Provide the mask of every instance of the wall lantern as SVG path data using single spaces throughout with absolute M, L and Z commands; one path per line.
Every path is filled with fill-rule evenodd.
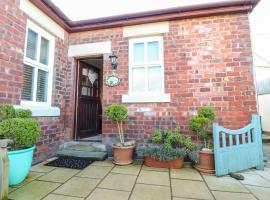
M 109 56 L 109 57 L 111 61 L 111 63 L 112 69 L 117 69 L 117 64 L 118 66 L 117 59 L 118 58 L 113 52 L 112 55 Z

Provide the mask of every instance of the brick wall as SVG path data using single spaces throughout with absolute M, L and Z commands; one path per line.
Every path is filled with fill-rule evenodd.
M 186 134 L 191 134 L 188 127 L 188 123 L 189 117 L 195 114 L 198 107 L 205 105 L 209 105 L 214 106 L 217 111 L 217 116 L 216 121 L 229 128 L 238 128 L 248 123 L 252 113 L 256 113 L 256 102 L 252 71 L 252 57 L 248 13 L 237 14 L 190 19 L 169 22 L 169 33 L 164 34 L 165 84 L 165 92 L 171 94 L 171 103 L 141 103 L 127 104 L 129 112 L 129 118 L 125 124 L 125 132 L 130 139 L 135 139 L 139 142 L 148 137 L 151 132 L 157 128 L 162 128 L 180 126 L 182 132 Z M 112 103 L 120 103 L 122 95 L 128 93 L 128 38 L 124 38 L 122 34 L 122 28 L 109 29 L 70 34 L 69 39 L 69 44 L 80 44 L 93 42 L 112 41 L 112 50 L 118 57 L 118 67 L 116 72 L 120 75 L 122 81 L 119 86 L 111 88 L 103 84 L 103 93 L 102 99 L 103 107 Z M 117 131 L 116 127 L 108 120 L 104 116 L 102 129 L 104 141 L 111 141 Z M 111 68 L 108 55 L 104 55 L 104 77 L 111 72 Z M 71 64 L 75 61 L 70 59 L 70 68 L 75 68 Z M 146 108 L 151 111 L 143 112 L 141 108 Z
M 20 105 L 22 83 L 23 81 L 23 64 L 24 48 L 27 16 L 20 10 L 19 6 L 20 0 L 2 0 L 0 3 L 0 75 L 0 103 L 10 103 L 16 105 Z M 35 156 L 35 162 L 43 160 L 53 155 L 53 154 L 61 142 L 64 138 L 65 110 L 66 81 L 67 67 L 67 55 L 68 35 L 66 35 L 65 40 L 56 37 L 55 44 L 55 55 L 54 68 L 53 83 L 52 106 L 58 106 L 61 110 L 61 117 L 37 117 L 41 124 L 42 128 L 41 139 L 37 144 L 37 150 Z
M 24 47 L 24 43 L 26 22 L 26 17 L 23 13 L 19 8 L 19 0 L 14 1 L 6 0 L 1 0 L 0 3 L 0 103 L 6 103 L 19 104 L 20 100 L 22 84 L 22 67 Z

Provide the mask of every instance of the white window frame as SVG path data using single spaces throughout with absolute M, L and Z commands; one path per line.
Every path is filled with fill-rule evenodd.
M 156 36 L 152 37 L 148 37 L 132 39 L 129 40 L 129 93 L 132 94 L 143 94 L 148 93 L 146 94 L 152 93 L 157 94 L 164 93 L 164 58 L 163 41 L 163 37 L 161 36 Z M 137 43 L 144 43 L 144 58 L 147 59 L 148 46 L 147 43 L 150 42 L 154 42 L 157 41 L 159 45 L 159 60 L 157 61 L 153 61 L 151 62 L 147 61 L 136 63 L 134 61 L 134 44 Z M 148 70 L 150 67 L 154 67 L 156 66 L 161 66 L 162 79 L 161 82 L 162 82 L 161 91 L 157 92 L 148 92 L 148 77 L 147 79 L 148 74 Z M 136 92 L 132 91 L 133 86 L 133 82 L 132 69 L 134 68 L 138 68 L 141 67 L 145 68 L 145 91 L 143 92 Z
M 34 68 L 34 73 L 33 92 L 32 101 L 22 100 L 21 101 L 21 106 L 26 107 L 34 106 L 35 107 L 50 107 L 51 105 L 52 92 L 53 78 L 54 55 L 55 41 L 55 37 L 50 34 L 46 31 L 31 21 L 27 19 L 26 35 L 24 51 L 24 64 L 28 65 Z M 38 73 L 38 69 L 44 70 L 44 71 L 48 72 L 47 101 L 48 102 L 37 102 L 36 100 L 37 84 Z M 30 29 L 38 34 L 38 39 L 36 57 L 36 61 L 26 57 L 28 31 Z M 39 62 L 40 56 L 40 52 L 41 36 L 49 41 L 49 46 L 48 65 L 43 64 Z
M 170 102 L 170 95 L 165 93 L 164 69 L 164 51 L 163 36 L 150 36 L 152 37 L 131 38 L 129 41 L 129 92 L 127 95 L 123 95 L 122 98 L 122 102 L 126 103 L 139 102 Z M 149 42 L 153 42 L 156 41 L 159 43 L 159 60 L 157 61 L 146 61 L 138 63 L 134 63 L 134 44 L 137 43 L 144 43 L 144 56 L 146 60 L 147 58 L 148 47 L 147 43 Z M 154 67 L 156 66 L 161 66 L 161 91 L 151 92 L 148 91 L 148 70 L 150 67 Z M 141 92 L 134 92 L 132 91 L 133 87 L 133 82 L 132 69 L 137 67 L 144 67 L 145 69 L 145 91 Z

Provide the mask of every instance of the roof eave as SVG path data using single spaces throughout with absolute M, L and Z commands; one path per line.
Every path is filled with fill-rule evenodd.
M 121 15 L 88 20 L 74 21 L 70 20 L 61 10 L 48 0 L 30 0 L 33 4 L 41 10 L 51 18 L 68 32 L 72 33 L 77 32 L 94 30 L 101 29 L 118 27 L 148 23 L 181 19 L 200 17 L 217 15 L 233 13 L 246 12 L 252 11 L 257 4 L 260 0 L 236 0 L 220 2 L 204 4 L 171 8 L 137 13 Z

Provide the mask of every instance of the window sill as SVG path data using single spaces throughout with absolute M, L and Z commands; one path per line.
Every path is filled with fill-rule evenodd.
M 163 94 L 165 93 L 159 94 L 152 94 L 146 93 L 148 94 L 131 94 L 123 95 L 122 98 L 122 102 L 125 103 L 147 103 L 164 102 L 170 102 L 171 100 L 170 94 Z
M 35 117 L 55 117 L 60 116 L 60 109 L 58 107 L 44 106 L 35 106 L 19 105 L 15 105 L 13 106 L 17 109 L 28 109 L 32 111 L 32 116 Z

